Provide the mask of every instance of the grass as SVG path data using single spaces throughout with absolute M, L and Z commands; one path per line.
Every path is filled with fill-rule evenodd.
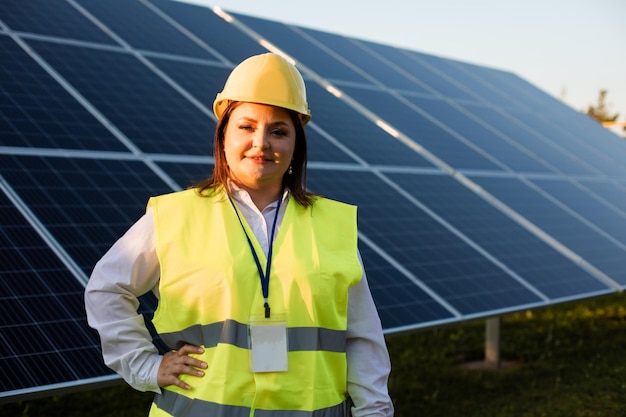
M 484 344 L 484 320 L 407 334 L 387 336 L 393 367 L 389 386 L 398 417 L 426 416 L 433 417 L 621 417 L 626 415 L 626 317 L 625 294 L 610 296 L 538 310 L 507 315 L 502 318 L 501 349 L 504 366 L 500 370 L 468 369 L 467 362 L 482 359 Z M 9 417 L 20 416 L 73 417 L 82 416 L 123 417 L 146 416 L 153 394 L 139 393 L 124 385 L 114 387 L 0 406 L 0 415 Z
M 626 362 L 623 357 L 626 346 L 626 311 L 623 294 L 530 312 L 519 313 L 503 317 L 501 333 L 501 350 L 504 362 L 512 365 L 499 370 L 469 370 L 461 365 L 469 360 L 481 358 L 484 347 L 484 322 L 474 322 L 455 327 L 443 328 L 401 337 L 390 337 L 388 342 L 393 364 L 390 388 L 398 416 L 426 415 L 432 417 L 464 416 L 469 417 L 547 416 L 552 417 L 616 417 L 626 415 Z

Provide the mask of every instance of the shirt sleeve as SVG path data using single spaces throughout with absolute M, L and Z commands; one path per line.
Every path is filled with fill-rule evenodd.
M 348 392 L 354 403 L 352 410 L 352 416 L 357 417 L 371 416 L 390 417 L 394 414 L 393 405 L 388 393 L 388 380 L 391 369 L 391 365 L 379 317 L 368 286 L 365 271 L 359 283 L 349 288 L 347 339 L 346 351 L 348 368 L 348 378 L 347 382 Z
M 149 209 L 110 249 L 98 262 L 95 266 L 85 290 L 85 307 L 89 325 L 98 331 L 100 336 L 104 362 L 134 388 L 141 391 L 161 392 L 157 382 L 157 373 L 162 357 L 152 342 L 152 337 L 147 329 L 142 315 L 137 312 L 139 304 L 138 297 L 150 291 L 158 295 L 158 286 L 160 269 L 155 247 L 154 219 Z

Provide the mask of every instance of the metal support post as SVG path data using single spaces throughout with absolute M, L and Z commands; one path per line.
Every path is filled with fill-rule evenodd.
M 486 329 L 485 352 L 485 366 L 494 369 L 499 369 L 501 364 L 500 347 L 500 317 L 486 319 Z

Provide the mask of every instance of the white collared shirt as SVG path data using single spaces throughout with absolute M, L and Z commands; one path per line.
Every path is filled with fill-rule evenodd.
M 156 253 L 154 221 L 150 208 L 111 248 L 95 266 L 85 291 L 85 303 L 89 325 L 99 331 L 105 364 L 122 376 L 134 388 L 141 391 L 161 392 L 157 382 L 157 372 L 162 359 L 152 341 L 142 316 L 137 313 L 138 304 L 137 296 L 152 290 L 159 297 L 158 289 L 160 268 Z M 379 318 L 363 272 L 363 279 L 349 289 L 348 324 L 346 335 L 346 352 L 348 367 L 348 391 L 354 402 L 353 415 L 357 417 L 366 416 L 393 416 L 393 407 L 386 387 L 391 366 Z M 230 188 L 234 201 L 266 253 L 269 247 L 269 238 L 278 200 L 261 211 L 255 206 L 247 192 L 235 186 Z M 278 216 L 276 235 L 284 214 L 289 192 L 285 191 Z

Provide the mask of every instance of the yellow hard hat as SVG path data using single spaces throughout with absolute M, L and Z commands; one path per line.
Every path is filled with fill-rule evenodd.
M 230 102 L 236 101 L 249 102 L 272 105 L 296 111 L 300 116 L 302 125 L 307 124 L 311 117 L 306 98 L 306 88 L 302 77 L 296 67 L 279 55 L 272 53 L 265 53 L 247 58 L 233 69 L 224 86 L 223 91 L 217 94 L 213 107 L 216 116 L 219 120 Z

